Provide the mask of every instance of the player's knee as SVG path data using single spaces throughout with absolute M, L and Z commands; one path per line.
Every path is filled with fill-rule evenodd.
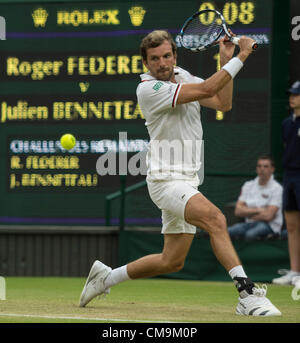
M 184 259 L 183 261 L 179 261 L 173 264 L 173 268 L 174 272 L 178 272 L 183 269 L 184 265 Z
M 184 262 L 177 262 L 179 263 L 174 263 L 173 262 L 172 267 L 170 272 L 178 272 L 183 269 L 184 265 Z
M 219 210 L 213 212 L 208 220 L 207 225 L 207 231 L 212 234 L 216 234 L 221 233 L 225 231 L 227 231 L 227 224 L 226 219 L 223 213 Z
M 169 260 L 164 263 L 165 274 L 166 273 L 171 273 L 180 271 L 184 266 L 184 260 L 180 259 L 176 259 L 178 260 Z

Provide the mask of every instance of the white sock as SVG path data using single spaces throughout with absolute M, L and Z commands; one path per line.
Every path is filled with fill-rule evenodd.
M 236 277 L 240 277 L 247 278 L 247 275 L 246 275 L 244 270 L 242 266 L 240 265 L 237 266 L 233 268 L 228 272 L 231 278 L 234 279 Z
M 127 265 L 124 265 L 124 266 L 114 269 L 111 271 L 105 280 L 104 284 L 105 284 L 106 289 L 111 287 L 124 281 L 130 280 L 130 279 L 127 272 Z

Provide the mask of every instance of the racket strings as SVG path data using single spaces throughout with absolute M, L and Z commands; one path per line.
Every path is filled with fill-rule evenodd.
M 203 24 L 204 20 L 202 20 L 198 16 L 191 20 L 185 28 L 183 32 L 182 39 L 183 45 L 187 48 L 201 48 L 213 43 L 219 36 L 223 29 L 222 25 L 217 23 L 217 18 L 208 25 Z

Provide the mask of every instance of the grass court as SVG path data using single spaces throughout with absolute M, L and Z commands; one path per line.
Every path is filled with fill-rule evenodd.
M 238 295 L 232 282 L 215 282 L 176 280 L 156 278 L 131 281 L 122 283 L 112 288 L 110 294 L 105 298 L 95 299 L 84 308 L 79 308 L 78 303 L 80 294 L 85 282 L 85 278 L 24 277 L 6 277 L 6 300 L 0 301 L 0 323 L 152 323 L 175 323 L 179 322 L 200 323 L 300 323 L 300 300 L 293 300 L 291 294 L 294 286 L 281 286 L 268 284 L 268 291 L 267 296 L 282 313 L 281 317 L 249 317 L 235 315 Z

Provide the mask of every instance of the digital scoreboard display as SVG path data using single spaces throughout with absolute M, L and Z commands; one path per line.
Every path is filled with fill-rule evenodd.
M 104 224 L 105 196 L 120 189 L 120 177 L 118 171 L 118 157 L 121 152 L 126 154 L 128 160 L 135 154 L 145 150 L 149 139 L 143 115 L 137 103 L 136 88 L 140 80 L 139 75 L 147 71 L 139 54 L 140 41 L 149 32 L 155 29 L 168 29 L 178 45 L 178 65 L 205 79 L 221 67 L 217 47 L 201 53 L 193 53 L 181 47 L 178 35 L 183 22 L 198 9 L 215 8 L 222 12 L 230 28 L 238 35 L 247 35 L 258 41 L 259 49 L 249 57 L 234 83 L 234 97 L 232 111 L 224 113 L 203 108 L 201 113 L 204 130 L 206 172 L 252 172 L 252 164 L 260 153 L 269 151 L 270 115 L 272 12 L 272 0 L 256 1 L 146 1 L 136 2 L 132 1 L 32 2 L 0 2 L 0 15 L 6 21 L 6 40 L 2 40 L 0 45 L 1 57 L 0 69 L 1 81 L 0 104 L 0 193 L 1 198 L 0 223 L 45 224 Z M 99 175 L 96 168 L 97 160 L 109 150 L 116 153 L 116 171 L 114 175 Z M 74 149 L 66 152 L 58 142 L 63 133 L 71 133 L 78 139 Z M 219 182 L 204 183 L 203 191 L 209 198 L 221 204 L 224 199 L 214 199 L 216 186 L 220 192 Z M 153 217 L 150 207 L 148 213 L 139 210 L 126 215 L 136 219 L 135 223 L 144 223 L 143 217 Z M 144 201 L 139 194 L 131 197 L 131 201 L 140 203 L 136 208 L 149 207 L 146 188 Z M 130 185 L 145 179 L 145 175 L 128 175 L 126 184 Z M 126 133 L 126 145 L 120 140 L 120 133 Z M 208 14 L 203 24 L 209 24 L 213 18 Z

